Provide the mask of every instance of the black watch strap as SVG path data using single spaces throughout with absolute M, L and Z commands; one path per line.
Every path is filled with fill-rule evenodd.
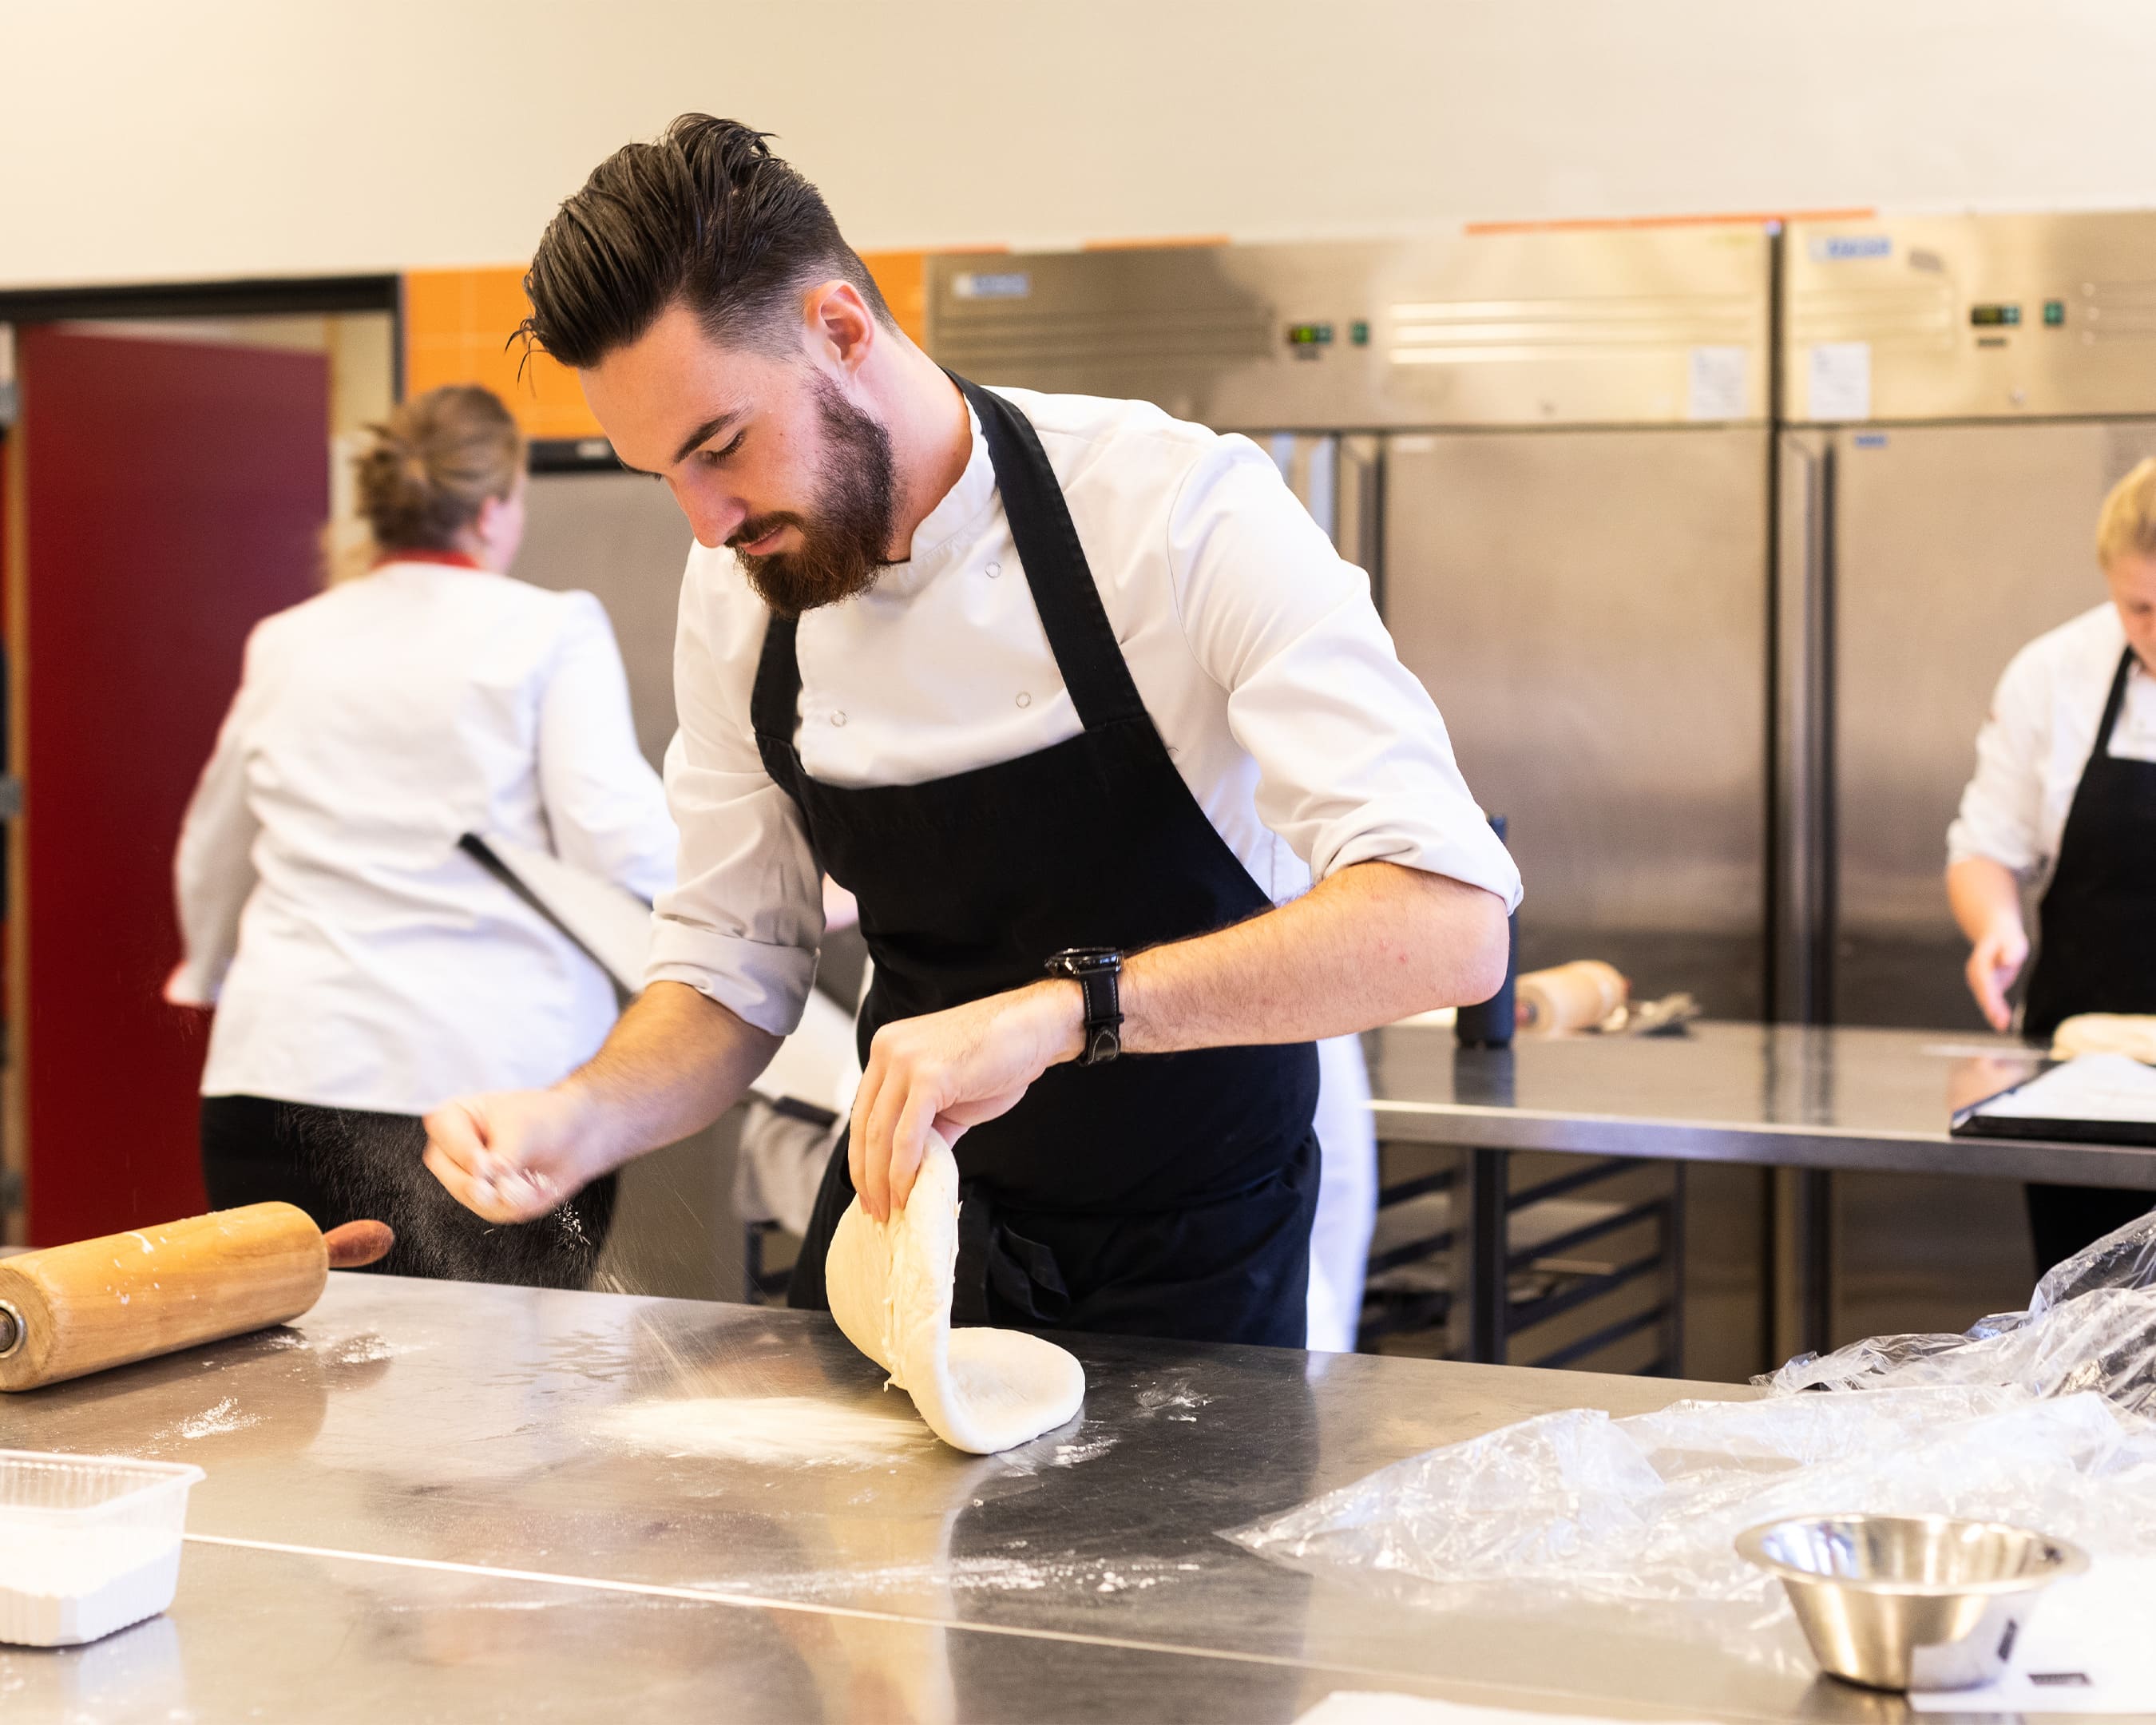
M 1070 978 L 1080 983 L 1083 999 L 1085 1045 L 1076 1062 L 1084 1066 L 1115 1060 L 1121 1052 L 1120 1027 L 1122 1022 L 1118 983 L 1122 955 L 1115 948 L 1069 948 L 1052 955 L 1045 968 L 1050 975 Z

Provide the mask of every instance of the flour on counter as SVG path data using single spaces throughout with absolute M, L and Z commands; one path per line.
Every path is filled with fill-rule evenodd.
M 942 1590 L 954 1595 L 1009 1593 L 1058 1593 L 1084 1596 L 1146 1590 L 1174 1583 L 1179 1573 L 1198 1570 L 1200 1565 L 1143 1557 L 1115 1560 L 1067 1554 L 1035 1558 L 968 1554 L 923 1562 L 731 1577 L 709 1584 L 742 1592 L 798 1601 L 842 1603 Z
M 1057 1467 L 1073 1467 L 1097 1458 L 1113 1448 L 1118 1440 L 1115 1435 L 1106 1435 L 1085 1441 L 1056 1445 L 1050 1465 Z
M 402 1352 L 378 1334 L 370 1332 L 350 1337 L 336 1344 L 326 1357 L 332 1363 L 344 1366 L 388 1361 Z
M 639 1449 L 666 1455 L 806 1466 L 877 1466 L 935 1451 L 937 1440 L 924 1425 L 903 1414 L 895 1417 L 808 1397 L 745 1397 L 638 1403 L 603 1414 L 594 1429 L 598 1435 Z
M 259 1416 L 243 1413 L 237 1399 L 228 1396 L 202 1413 L 180 1422 L 177 1435 L 188 1439 L 198 1439 L 238 1431 L 259 1423 Z
M 1154 1386 L 1140 1392 L 1137 1399 L 1139 1417 L 1146 1418 L 1159 1416 L 1179 1423 L 1196 1423 L 1196 1410 L 1209 1404 L 1212 1397 L 1193 1391 L 1186 1382 L 1179 1381 L 1169 1388 Z

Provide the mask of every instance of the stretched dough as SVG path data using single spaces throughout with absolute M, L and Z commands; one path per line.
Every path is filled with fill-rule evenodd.
M 1011 1448 L 1070 1420 L 1081 1406 L 1086 1387 L 1082 1368 L 1070 1353 L 1043 1338 L 1021 1332 L 985 1327 L 951 1328 L 950 1317 L 957 1246 L 958 1174 L 952 1153 L 934 1132 L 907 1204 L 881 1224 L 870 1217 L 855 1198 L 837 1225 L 826 1259 L 826 1291 L 832 1314 L 849 1341 L 890 1373 L 890 1384 L 907 1392 L 931 1430 L 954 1448 L 982 1455 Z

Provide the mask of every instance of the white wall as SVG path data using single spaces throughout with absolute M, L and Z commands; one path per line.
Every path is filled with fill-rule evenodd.
M 0 285 L 326 272 L 520 259 L 556 203 L 604 152 L 693 107 L 752 119 L 823 186 L 856 244 L 870 247 L 1221 234 L 1266 239 L 1414 231 L 1456 220 L 1833 207 L 2025 208 L 2156 204 L 2156 141 L 2146 122 L 2156 11 L 2146 0 L 0 0 Z

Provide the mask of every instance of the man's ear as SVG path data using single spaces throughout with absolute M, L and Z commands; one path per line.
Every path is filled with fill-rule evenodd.
M 850 373 L 857 372 L 873 347 L 877 334 L 876 319 L 858 288 L 844 280 L 832 280 L 811 289 L 804 298 L 804 321 L 812 353 Z

